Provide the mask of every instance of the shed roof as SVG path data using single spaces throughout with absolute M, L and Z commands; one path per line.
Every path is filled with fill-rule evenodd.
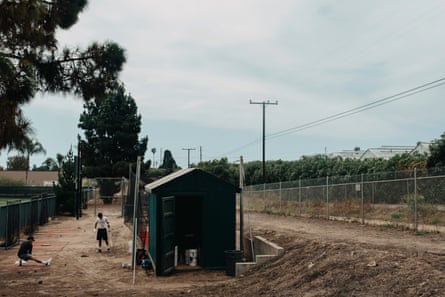
M 194 168 L 186 168 L 174 172 L 157 180 L 145 185 L 145 190 L 150 191 L 155 189 L 160 186 L 169 182 L 177 178 L 187 174 L 193 171 L 198 169 Z
M 202 175 L 211 177 L 217 180 L 220 180 L 220 182 L 226 184 L 231 187 L 236 191 L 234 192 L 240 192 L 239 188 L 225 181 L 220 179 L 212 174 L 209 173 L 197 168 L 186 168 L 174 172 L 166 176 L 159 179 L 148 184 L 144 187 L 146 191 L 150 192 L 172 181 L 184 176 L 195 172 Z

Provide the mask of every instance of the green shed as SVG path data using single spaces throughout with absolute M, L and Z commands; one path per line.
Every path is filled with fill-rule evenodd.
M 239 192 L 239 188 L 222 180 L 211 174 L 196 168 L 189 168 L 180 170 L 158 180 L 146 185 L 145 189 L 149 196 L 149 250 L 156 267 L 157 275 L 168 275 L 175 270 L 176 265 L 195 265 L 207 269 L 220 269 L 225 267 L 225 258 L 224 251 L 236 249 L 236 193 Z M 192 262 L 188 263 L 188 251 L 198 255 L 192 255 Z

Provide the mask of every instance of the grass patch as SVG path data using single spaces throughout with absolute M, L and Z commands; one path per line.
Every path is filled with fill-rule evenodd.
M 425 230 L 418 230 L 417 232 L 416 230 L 416 235 L 421 236 L 428 234 L 429 232 Z
M 11 203 L 26 202 L 31 200 L 28 198 L 16 198 L 4 197 L 0 197 L 0 206 L 3 206 Z
M 400 227 L 399 224 L 389 223 L 382 225 L 387 228 L 398 228 Z
M 400 212 L 394 212 L 396 213 L 392 213 L 391 216 L 392 219 L 400 219 L 404 217 L 404 214 Z

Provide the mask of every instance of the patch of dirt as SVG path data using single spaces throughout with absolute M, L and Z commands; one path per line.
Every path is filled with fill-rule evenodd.
M 40 227 L 35 235 L 34 256 L 41 259 L 53 257 L 52 266 L 29 262 L 20 267 L 15 265 L 17 247 L 7 250 L 0 250 L 0 296 L 213 296 L 445 296 L 445 235 L 441 233 L 430 233 L 419 235 L 407 230 L 342 222 L 268 215 L 254 212 L 245 217 L 245 224 L 250 223 L 254 235 L 260 235 L 285 248 L 284 255 L 237 278 L 226 276 L 225 271 L 179 270 L 170 277 L 155 277 L 153 272 L 138 267 L 134 275 L 132 269 L 122 268 L 122 264 L 131 262 L 131 255 L 128 251 L 128 242 L 131 238 L 131 232 L 120 217 L 120 206 L 100 206 L 97 211 L 101 211 L 111 220 L 113 245 L 111 253 L 97 253 L 95 235 L 93 231 L 95 217 L 93 208 L 87 209 L 79 220 L 71 217 L 59 217 Z

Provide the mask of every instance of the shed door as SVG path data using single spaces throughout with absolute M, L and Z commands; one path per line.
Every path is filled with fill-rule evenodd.
M 161 238 L 161 267 L 162 269 L 160 273 L 163 274 L 167 274 L 171 272 L 174 268 L 174 257 L 175 235 L 175 215 L 175 199 L 174 195 L 169 197 L 163 197 L 161 205 L 161 227 L 162 225 L 160 240 Z

